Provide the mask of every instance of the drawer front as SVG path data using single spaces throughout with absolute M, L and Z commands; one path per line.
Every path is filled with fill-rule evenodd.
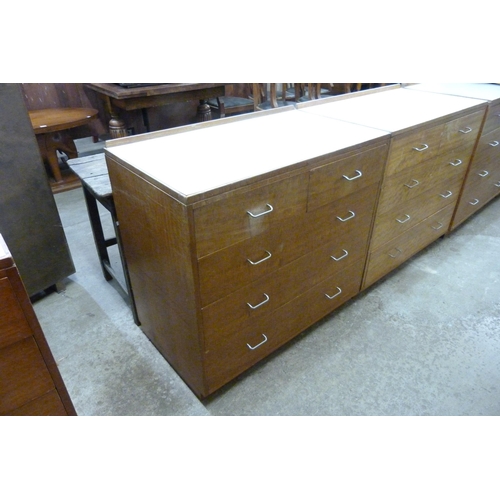
M 447 153 L 427 161 L 410 169 L 406 169 L 396 174 L 385 179 L 383 185 L 380 199 L 378 207 L 378 215 L 383 214 L 397 206 L 406 203 L 439 184 L 445 187 L 447 178 L 451 185 L 462 184 L 470 158 L 471 153 L 470 148 L 458 150 L 453 150 L 453 154 Z
M 374 185 L 311 212 L 289 219 L 279 226 L 248 240 L 239 243 L 202 258 L 198 262 L 202 307 L 207 305 L 248 284 L 269 274 L 321 246 L 333 241 L 341 242 L 346 241 L 365 241 L 371 228 L 374 206 L 378 191 L 378 186 Z
M 489 175 L 482 177 L 476 173 L 470 173 L 466 184 L 457 207 L 456 213 L 453 220 L 451 229 L 455 229 L 460 224 L 490 201 L 493 198 L 500 194 L 500 172 L 495 176 Z M 479 174 L 483 174 L 480 170 Z
M 298 296 L 304 293 L 310 288 L 327 277 L 343 271 L 355 262 L 364 262 L 366 254 L 367 236 L 360 240 L 353 239 L 343 240 L 336 240 L 311 252 L 273 273 L 258 280 L 203 308 L 203 324 L 205 330 L 226 329 L 232 328 L 232 323 L 246 320 L 253 321 L 264 315 L 268 314 Z
M 30 337 L 10 345 L 0 350 L 0 414 L 9 412 L 54 389 L 54 384 L 34 339 Z
M 386 243 L 369 255 L 367 269 L 363 284 L 363 289 L 371 285 L 388 273 L 396 268 L 419 251 L 447 232 L 453 212 L 454 206 L 450 205 L 421 222 L 413 228 L 396 238 Z
M 31 329 L 25 316 L 21 306 L 18 301 L 10 282 L 9 278 L 5 277 L 0 279 L 0 318 L 3 318 L 0 322 L 0 348 L 4 347 L 17 341 L 32 335 Z
M 485 109 L 459 118 L 446 123 L 443 133 L 441 143 L 441 152 L 449 151 L 456 148 L 468 147 L 473 148 L 477 140 L 479 133 L 485 114 L 486 108 Z
M 259 234 L 291 217 L 296 216 L 305 212 L 307 203 L 307 194 L 308 172 L 250 190 L 237 190 L 213 202 L 199 207 L 194 210 L 195 231 L 198 258 Z
M 205 358 L 206 376 L 210 392 L 214 391 L 262 359 L 358 293 L 360 285 L 362 270 L 362 263 L 356 263 L 337 275 L 331 276 L 303 294 L 279 308 L 271 314 L 265 316 L 256 321 L 249 322 L 222 334 L 215 332 L 211 335 L 207 335 Z
M 386 167 L 386 176 L 391 175 L 404 169 L 414 166 L 435 156 L 439 153 L 441 138 L 445 124 L 428 128 L 399 137 L 393 138 Z
M 399 206 L 376 218 L 371 245 L 372 250 L 384 245 L 384 243 L 406 232 L 423 220 L 448 205 L 455 206 L 460 190 L 462 183 L 461 179 L 452 180 L 446 179 L 445 180 L 404 205 Z
M 479 166 L 486 169 L 494 168 L 500 166 L 500 128 L 487 134 L 483 134 L 479 140 L 475 155 L 471 166 L 474 167 Z
M 388 146 L 384 145 L 365 152 L 342 159 L 333 162 L 311 170 L 309 184 L 309 191 L 308 210 L 312 210 L 353 193 L 363 188 L 380 182 L 387 154 Z
M 500 128 L 500 103 L 493 106 L 490 106 L 488 111 L 483 129 L 482 134 L 487 134 L 491 132 L 495 129 Z

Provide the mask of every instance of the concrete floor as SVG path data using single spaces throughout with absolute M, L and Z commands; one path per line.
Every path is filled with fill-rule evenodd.
M 449 236 L 436 242 L 392 273 L 206 400 L 200 402 L 134 323 L 126 298 L 114 282 L 105 282 L 100 269 L 81 189 L 55 195 L 77 271 L 65 281 L 66 289 L 63 293 L 52 293 L 34 303 L 34 307 L 74 404 L 79 415 L 379 415 L 500 415 L 500 198 L 495 200 Z M 103 211 L 103 220 L 111 232 L 108 214 Z

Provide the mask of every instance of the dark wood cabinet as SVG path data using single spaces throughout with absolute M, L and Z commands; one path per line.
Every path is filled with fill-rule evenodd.
M 11 415 L 54 416 L 77 415 L 35 314 L 14 261 L 3 239 L 0 234 L 0 415 Z

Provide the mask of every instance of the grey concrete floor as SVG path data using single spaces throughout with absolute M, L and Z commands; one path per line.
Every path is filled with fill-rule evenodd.
M 81 189 L 55 195 L 77 272 L 65 280 L 66 291 L 50 294 L 34 303 L 34 307 L 74 404 L 79 415 L 162 415 L 166 416 L 211 415 L 335 415 L 500 415 L 500 198 L 495 200 L 450 235 L 436 242 L 389 275 L 206 400 L 199 401 L 134 323 L 126 298 L 114 282 L 105 282 L 99 265 Z M 108 214 L 103 210 L 102 219 L 108 231 L 112 231 Z

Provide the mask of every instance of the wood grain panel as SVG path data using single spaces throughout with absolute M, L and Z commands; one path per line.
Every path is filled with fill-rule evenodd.
M 485 109 L 467 115 L 448 122 L 445 125 L 440 146 L 440 151 L 445 152 L 459 147 L 464 148 L 468 147 L 473 148 L 477 140 L 485 114 L 486 108 Z
M 68 414 L 56 390 L 53 390 L 23 405 L 8 412 L 1 414 L 7 416 L 67 416 Z
M 499 104 L 491 105 L 488 110 L 484 126 L 483 125 L 482 135 L 487 134 L 500 127 L 500 102 Z

